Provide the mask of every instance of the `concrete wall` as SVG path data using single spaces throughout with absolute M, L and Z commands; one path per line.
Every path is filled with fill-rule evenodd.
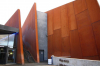
M 64 66 L 100 66 L 100 61 L 94 60 L 80 59 L 71 58 L 59 57 L 55 57 L 54 55 L 53 60 L 53 65 Z
M 37 16 L 38 30 L 38 36 L 39 46 L 39 50 L 44 50 L 44 60 L 47 60 L 47 14 L 46 13 L 37 11 Z

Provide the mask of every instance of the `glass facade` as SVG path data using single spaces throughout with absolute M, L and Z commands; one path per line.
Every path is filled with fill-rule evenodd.
M 15 63 L 16 53 L 16 47 L 14 42 L 15 36 L 15 34 L 3 34 L 5 35 L 0 35 L 0 64 L 4 63 L 2 64 L 11 63 Z
M 11 34 L 10 36 L 9 34 L 8 46 L 9 48 L 13 48 L 14 46 L 14 40 L 15 34 Z
M 0 35 L 0 46 L 7 46 L 8 42 L 8 35 Z
M 14 42 L 15 34 L 8 34 L 6 35 L 0 35 L 0 46 L 3 47 L 1 46 L 6 46 L 10 48 L 13 48 L 14 44 Z
M 14 63 L 15 61 L 15 50 L 13 49 L 9 49 L 8 52 L 8 63 Z

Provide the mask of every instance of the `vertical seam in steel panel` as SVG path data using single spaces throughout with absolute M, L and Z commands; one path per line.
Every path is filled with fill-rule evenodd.
M 68 37 L 69 41 L 70 51 L 70 57 L 71 55 L 71 50 L 70 39 L 70 34 L 69 23 L 69 18 L 68 21 L 68 27 L 69 37 L 68 35 L 69 39 Z M 66 4 L 67 14 L 67 19 L 69 17 L 68 14 L 68 4 Z
M 96 23 L 94 22 L 92 23 L 91 24 L 93 33 L 94 41 L 95 39 L 95 44 L 97 52 L 99 58 L 100 60 L 99 51 L 97 47 L 95 36 L 93 28 L 93 23 Z M 90 20 L 90 22 L 92 22 L 90 16 L 88 9 L 87 8 L 88 13 L 88 17 Z M 86 4 L 87 4 L 87 3 L 86 2 Z
M 61 27 L 62 29 L 61 24 L 61 7 L 59 7 L 60 11 L 60 36 L 61 44 L 60 42 L 61 46 L 61 52 L 60 50 L 61 53 L 61 57 L 62 55 L 62 38 L 61 33 L 62 35 Z
M 78 33 L 79 43 L 81 51 L 81 56 L 83 59 L 82 47 L 81 46 L 79 34 L 78 29 L 78 25 L 75 13 L 74 2 L 73 3 L 74 13 L 77 26 L 77 29 L 76 29 Z

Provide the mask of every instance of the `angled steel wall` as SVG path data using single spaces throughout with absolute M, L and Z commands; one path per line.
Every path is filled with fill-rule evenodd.
M 47 13 L 48 34 L 48 58 L 51 58 L 51 55 L 60 56 L 71 56 L 73 58 L 82 58 L 96 60 L 100 59 L 100 10 L 99 6 L 97 2 L 97 0 L 77 0 L 72 2 L 61 6 L 46 12 Z
M 37 13 L 36 8 L 36 4 L 35 2 L 31 9 L 26 19 L 22 28 L 22 31 L 23 43 L 26 50 L 29 51 L 33 58 L 36 62 L 39 62 L 39 52 L 38 39 L 38 35 L 37 22 Z
M 23 52 L 23 48 L 22 35 L 21 23 L 20 10 L 18 9 L 7 22 L 5 25 L 8 26 L 16 28 L 20 29 L 19 30 L 19 32 L 17 36 L 18 36 L 17 48 L 17 52 L 16 63 L 23 64 L 24 64 L 24 57 Z

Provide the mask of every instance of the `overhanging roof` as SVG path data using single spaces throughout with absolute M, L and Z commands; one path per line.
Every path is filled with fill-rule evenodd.
M 18 30 L 20 29 L 16 28 L 3 25 L 0 25 L 0 34 L 12 34 L 20 31 Z

